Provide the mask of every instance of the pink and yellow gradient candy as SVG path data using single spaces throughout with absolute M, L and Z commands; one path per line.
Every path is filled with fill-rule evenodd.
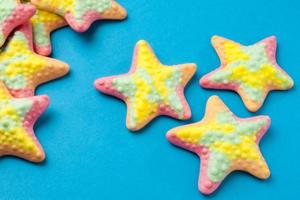
M 34 6 L 26 4 L 21 4 L 19 0 L 1 0 L 0 3 L 0 47 L 2 47 L 10 33 L 18 26 L 24 23 L 29 20 L 30 17 L 33 16 L 36 10 Z
M 124 19 L 127 15 L 126 10 L 113 0 L 31 0 L 32 3 L 42 10 L 46 10 L 57 14 L 65 18 L 68 23 L 75 31 L 82 32 L 86 31 L 94 21 L 98 20 L 109 19 Z
M 3 81 L 13 96 L 18 97 L 22 97 L 33 96 L 35 88 L 40 84 L 51 80 L 55 79 L 64 75 L 69 71 L 69 67 L 67 64 L 57 60 L 39 55 L 33 52 L 32 47 L 32 32 L 31 28 L 29 24 L 25 25 L 15 32 L 9 40 L 7 44 L 1 49 L 0 54 L 0 80 Z
M 167 133 L 168 140 L 175 145 L 196 153 L 200 157 L 201 161 L 199 180 L 198 185 L 201 192 L 205 194 L 210 194 L 216 190 L 227 175 L 233 171 L 238 170 L 245 171 L 261 179 L 267 179 L 270 175 L 269 169 L 263 157 L 260 152 L 258 144 L 270 125 L 270 118 L 267 116 L 260 116 L 243 119 L 236 117 L 216 95 L 208 99 L 204 118 L 200 122 L 175 128 L 171 130 Z
M 50 12 L 39 9 L 37 9 L 37 10 L 30 20 L 33 32 L 33 45 L 35 52 L 36 52 L 41 55 L 48 56 L 51 54 L 52 50 L 51 42 L 50 37 L 51 32 L 67 25 L 66 21 L 61 17 L 60 16 Z M 24 3 L 30 4 L 30 0 L 22 0 L 23 4 Z
M 286 90 L 292 88 L 294 83 L 291 77 L 279 67 L 276 61 L 276 48 L 277 44 L 274 36 L 265 39 L 251 46 L 245 46 L 224 38 L 216 36 L 212 37 L 212 43 L 221 61 L 221 66 L 214 71 L 204 76 L 200 81 L 201 86 L 206 88 L 235 90 L 240 95 L 246 107 L 253 112 L 257 111 L 263 104 L 268 93 L 273 90 Z
M 0 81 L 0 156 L 10 155 L 15 156 L 34 162 L 42 162 L 45 158 L 45 154 L 34 133 L 33 128 L 34 123 L 47 107 L 49 103 L 49 99 L 46 95 L 24 98 L 13 98 L 9 93 L 4 84 Z
M 196 71 L 196 64 L 185 64 L 173 66 L 166 66 L 161 64 L 146 41 L 139 41 L 136 45 L 134 52 L 132 65 L 129 73 L 123 75 L 101 78 L 95 81 L 95 87 L 102 92 L 119 98 L 125 101 L 127 105 L 127 117 L 126 124 L 129 130 L 135 131 L 142 128 L 158 115 L 167 115 L 174 118 L 181 119 L 189 119 L 191 115 L 191 112 L 188 104 L 184 96 L 184 88 Z
M 33 41 L 34 49 L 37 53 L 41 55 L 48 56 L 51 54 L 52 50 L 50 36 L 51 32 L 59 28 L 63 27 L 67 25 L 66 21 L 61 17 L 60 16 L 50 12 L 38 9 L 34 16 L 30 20 L 32 25 L 33 31 Z

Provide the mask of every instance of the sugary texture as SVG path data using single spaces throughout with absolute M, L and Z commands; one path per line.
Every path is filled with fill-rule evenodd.
M 184 88 L 196 71 L 196 64 L 185 64 L 173 66 L 165 66 L 160 63 L 149 45 L 146 41 L 141 40 L 137 43 L 135 48 L 133 62 L 129 73 L 122 75 L 102 78 L 95 81 L 95 87 L 104 93 L 123 99 L 127 105 L 127 117 L 126 124 L 129 130 L 135 131 L 142 128 L 155 117 L 159 115 L 167 115 L 179 119 L 189 119 L 192 114 L 184 96 Z
M 276 48 L 277 44 L 276 39 L 274 36 L 265 39 L 251 46 L 245 46 L 224 38 L 216 36 L 212 37 L 212 43 L 221 61 L 221 66 L 214 71 L 204 76 L 200 81 L 202 87 L 214 89 L 226 89 L 236 91 L 241 97 L 246 107 L 253 112 L 257 111 L 262 105 L 268 93 L 273 90 L 286 90 L 292 88 L 294 84 L 292 78 L 279 67 L 276 61 Z
M 0 3 L 0 47 L 2 47 L 10 33 L 18 26 L 24 23 L 29 20 L 30 17 L 33 16 L 36 10 L 34 6 L 26 4 L 27 5 L 21 4 L 19 0 L 1 0 Z
M 29 24 L 18 29 L 14 34 L 9 40 L 6 46 L 0 49 L 0 80 L 4 82 L 13 96 L 18 97 L 25 97 L 34 95 L 34 91 L 36 86 L 40 84 L 62 76 L 66 74 L 69 70 L 69 66 L 63 62 L 50 58 L 38 55 L 33 52 L 32 47 L 32 30 Z
M 33 35 L 34 35 L 33 39 L 34 45 L 34 49 L 37 53 L 41 55 L 48 56 L 51 54 L 52 50 L 51 44 L 50 37 L 51 32 L 59 28 L 63 27 L 67 25 L 66 21 L 61 17 L 60 16 L 50 12 L 38 9 L 34 16 L 31 18 L 31 22 L 33 29 Z
M 31 0 L 31 2 L 39 8 L 45 10 L 52 12 L 64 17 L 68 23 L 75 31 L 82 32 L 86 31 L 94 21 L 98 20 L 107 19 L 122 19 L 126 18 L 127 14 L 125 9 L 118 4 L 113 0 Z
M 209 194 L 215 191 L 226 176 L 234 170 L 238 170 L 245 171 L 259 178 L 264 179 L 268 178 L 270 176 L 270 172 L 264 159 L 260 152 L 258 145 L 262 137 L 268 129 L 270 125 L 270 118 L 267 116 L 261 116 L 243 119 L 236 117 L 217 96 L 212 96 L 208 101 L 204 118 L 200 122 L 172 129 L 167 134 L 168 140 L 175 145 L 196 153 L 200 157 L 201 161 L 199 180 L 198 185 L 201 192 L 205 194 Z
M 11 96 L 5 86 L 1 81 L 0 83 L 0 156 L 11 155 L 15 156 L 34 162 L 42 162 L 45 158 L 45 154 L 41 146 L 35 136 L 33 129 L 33 125 L 37 119 L 44 111 L 48 106 L 49 100 L 48 96 L 38 96 L 26 98 L 20 98 L 16 99 Z
M 31 17 L 30 22 L 32 27 L 33 33 L 33 44 L 35 52 L 36 52 L 41 55 L 48 56 L 51 54 L 52 50 L 51 42 L 50 37 L 51 32 L 67 25 L 67 23 L 64 19 L 64 18 L 54 13 L 53 13 L 39 9 L 37 9 L 34 15 Z M 20 2 L 25 3 L 30 3 L 30 0 L 23 0 Z

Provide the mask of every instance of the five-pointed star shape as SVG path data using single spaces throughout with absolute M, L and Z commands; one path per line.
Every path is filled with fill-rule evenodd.
M 123 99 L 127 105 L 127 117 L 126 124 L 129 129 L 133 131 L 141 129 L 143 127 L 154 118 L 159 115 L 167 115 L 179 119 L 188 119 L 192 114 L 184 96 L 184 88 L 197 69 L 195 64 L 185 64 L 173 66 L 165 66 L 160 63 L 149 45 L 146 41 L 141 40 L 136 45 L 134 52 L 133 61 L 131 69 L 127 74 L 116 76 L 102 78 L 95 81 L 95 87 L 99 90 L 107 94 Z
M 198 185 L 201 192 L 205 194 L 209 194 L 216 190 L 225 177 L 231 172 L 235 170 L 239 170 L 246 171 L 259 178 L 264 179 L 268 178 L 270 174 L 268 167 L 260 152 L 258 145 L 261 139 L 270 126 L 270 118 L 267 116 L 261 116 L 244 119 L 236 117 L 216 95 L 208 99 L 204 118 L 199 122 L 192 124 L 175 128 L 171 130 L 167 133 L 168 140 L 175 145 L 196 153 L 201 158 L 201 165 Z
M 224 38 L 216 36 L 212 37 L 212 43 L 221 61 L 221 66 L 214 71 L 204 76 L 200 81 L 201 86 L 206 88 L 235 90 L 240 95 L 246 107 L 253 112 L 257 111 L 262 105 L 268 93 L 273 90 L 287 90 L 293 86 L 293 81 L 278 65 L 276 61 L 276 39 L 274 36 L 265 39 L 251 46 L 245 46 Z
M 24 98 L 13 98 L 9 93 L 4 84 L 0 81 L 0 156 L 11 155 L 19 157 L 33 162 L 40 162 L 44 160 L 45 156 L 44 152 L 35 135 L 33 129 L 33 125 L 38 118 L 44 111 L 47 107 L 49 103 L 49 99 L 46 95 Z
M 53 12 L 61 16 L 63 16 L 68 23 L 75 31 L 82 32 L 86 31 L 94 21 L 98 20 L 109 19 L 124 19 L 127 15 L 126 10 L 113 0 L 80 0 L 82 1 L 74 0 L 31 0 L 31 2 L 39 8 Z
M 3 81 L 13 96 L 18 97 L 23 97 L 30 96 L 34 95 L 34 91 L 36 86 L 40 84 L 54 79 L 60 77 L 64 75 L 69 71 L 69 67 L 66 63 L 50 58 L 38 55 L 32 51 L 32 36 L 31 29 L 26 25 L 17 30 L 14 34 L 9 40 L 6 46 L 2 47 L 0 50 L 0 80 Z
M 0 19 L 0 47 L 2 47 L 10 33 L 18 26 L 24 23 L 29 20 L 30 17 L 33 16 L 36 10 L 34 6 L 21 4 L 19 0 L 1 0 L 0 3 L 0 12 L 1 10 Z

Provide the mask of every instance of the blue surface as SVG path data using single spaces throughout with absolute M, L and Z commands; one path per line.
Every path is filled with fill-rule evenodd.
M 58 31 L 53 35 L 54 51 L 53 56 L 69 63 L 71 67 L 70 75 L 39 87 L 38 94 L 48 94 L 52 100 L 49 108 L 36 124 L 35 131 L 46 152 L 47 158 L 43 164 L 34 164 L 12 157 L 2 158 L 0 162 L 0 199 L 92 199 L 115 200 L 120 199 L 141 200 L 167 199 L 178 200 L 218 199 L 299 199 L 300 183 L 299 157 L 300 147 L 299 98 L 300 70 L 300 0 L 253 0 L 249 1 L 231 0 L 191 0 L 179 1 L 119 0 L 127 8 L 129 15 L 128 20 L 121 22 L 97 22 L 87 33 L 79 34 L 67 28 Z M 191 153 L 173 146 L 165 139 L 165 133 L 173 127 L 200 120 L 203 115 L 207 98 L 215 94 L 219 95 L 232 110 L 240 117 L 247 117 L 260 114 L 269 114 L 272 119 L 272 126 L 261 142 L 261 150 L 271 169 L 271 178 L 266 181 L 261 181 L 245 173 L 234 173 L 228 177 L 214 194 L 207 197 L 198 192 L 197 186 L 199 167 L 199 158 Z M 131 63 L 133 47 L 139 39 L 145 39 L 151 44 L 163 64 L 172 64 L 194 62 L 198 64 L 197 73 L 186 89 L 186 96 L 192 109 L 193 115 L 192 120 L 183 122 L 165 117 L 158 118 L 137 134 L 130 133 L 125 127 L 125 106 L 121 101 L 98 93 L 93 86 L 93 81 L 97 78 L 127 72 Z M 279 43 L 278 62 L 295 80 L 295 86 L 292 91 L 271 93 L 262 109 L 256 114 L 249 113 L 238 96 L 231 92 L 204 90 L 197 84 L 201 76 L 219 66 L 219 61 L 210 43 L 210 38 L 214 33 L 245 44 L 251 44 L 271 35 L 276 35 Z

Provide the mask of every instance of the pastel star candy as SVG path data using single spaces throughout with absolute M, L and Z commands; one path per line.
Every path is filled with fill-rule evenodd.
M 9 40 L 6 46 L 0 49 L 0 80 L 4 82 L 13 96 L 18 97 L 23 97 L 35 95 L 34 94 L 35 87 L 42 83 L 49 81 L 62 76 L 66 74 L 69 70 L 69 66 L 63 62 L 36 54 L 32 50 L 32 39 L 31 28 L 30 30 L 27 25 L 15 32 L 13 36 Z
M 60 16 L 50 12 L 38 9 L 34 16 L 31 18 L 31 22 L 33 29 L 34 35 L 33 39 L 34 45 L 34 49 L 37 53 L 41 55 L 48 56 L 51 54 L 52 50 L 51 44 L 50 37 L 51 32 L 59 28 L 63 27 L 67 25 L 66 21 L 61 17 Z
M 45 10 L 52 12 L 64 17 L 68 23 L 75 31 L 82 32 L 86 31 L 94 21 L 98 20 L 109 19 L 124 19 L 127 15 L 126 10 L 113 0 L 31 0 L 31 2 L 39 8 Z
M 29 20 L 30 17 L 33 16 L 36 10 L 34 6 L 21 4 L 19 0 L 1 0 L 0 3 L 0 48 L 5 43 L 6 39 L 13 30 L 13 29 Z
M 50 37 L 51 32 L 67 25 L 66 21 L 60 16 L 50 12 L 39 9 L 37 9 L 34 15 L 31 17 L 30 22 L 32 26 L 33 34 L 33 44 L 35 52 L 36 52 L 41 55 L 48 56 L 51 54 L 52 50 L 51 42 Z M 30 3 L 30 0 L 22 0 L 23 3 Z
M 45 154 L 34 133 L 33 129 L 33 125 L 38 118 L 44 111 L 48 106 L 49 102 L 49 98 L 45 95 L 26 98 L 20 98 L 16 99 L 11 96 L 6 88 L 2 82 L 0 82 L 0 156 L 11 155 L 15 156 L 34 162 L 42 162 L 45 158 Z
M 277 44 L 274 36 L 267 38 L 251 46 L 245 46 L 224 38 L 216 36 L 212 37 L 212 43 L 221 61 L 221 66 L 214 71 L 204 76 L 200 81 L 201 86 L 205 88 L 234 90 L 240 95 L 246 107 L 253 112 L 257 111 L 262 105 L 268 93 L 273 90 L 286 90 L 292 88 L 294 83 L 291 77 L 279 67 L 276 61 L 276 48 Z
M 189 119 L 192 114 L 184 96 L 184 88 L 196 71 L 196 64 L 185 64 L 174 66 L 163 66 L 158 60 L 149 45 L 146 41 L 139 41 L 135 48 L 133 61 L 131 69 L 127 74 L 116 76 L 102 78 L 95 81 L 95 87 L 99 90 L 107 94 L 112 95 L 125 101 L 127 105 L 127 117 L 126 124 L 129 130 L 135 131 L 142 128 L 155 117 L 159 115 L 167 115 L 174 118 L 181 119 Z
M 270 172 L 264 159 L 260 152 L 258 145 L 261 139 L 270 126 L 270 118 L 267 116 L 261 116 L 243 119 L 236 117 L 216 95 L 208 99 L 205 117 L 199 122 L 192 124 L 183 126 L 170 130 L 167 135 L 168 140 L 175 145 L 196 153 L 201 158 L 201 165 L 198 185 L 201 192 L 205 194 L 209 194 L 215 191 L 226 176 L 233 171 L 238 170 L 245 171 L 259 178 L 264 179 L 268 178 L 270 176 Z

